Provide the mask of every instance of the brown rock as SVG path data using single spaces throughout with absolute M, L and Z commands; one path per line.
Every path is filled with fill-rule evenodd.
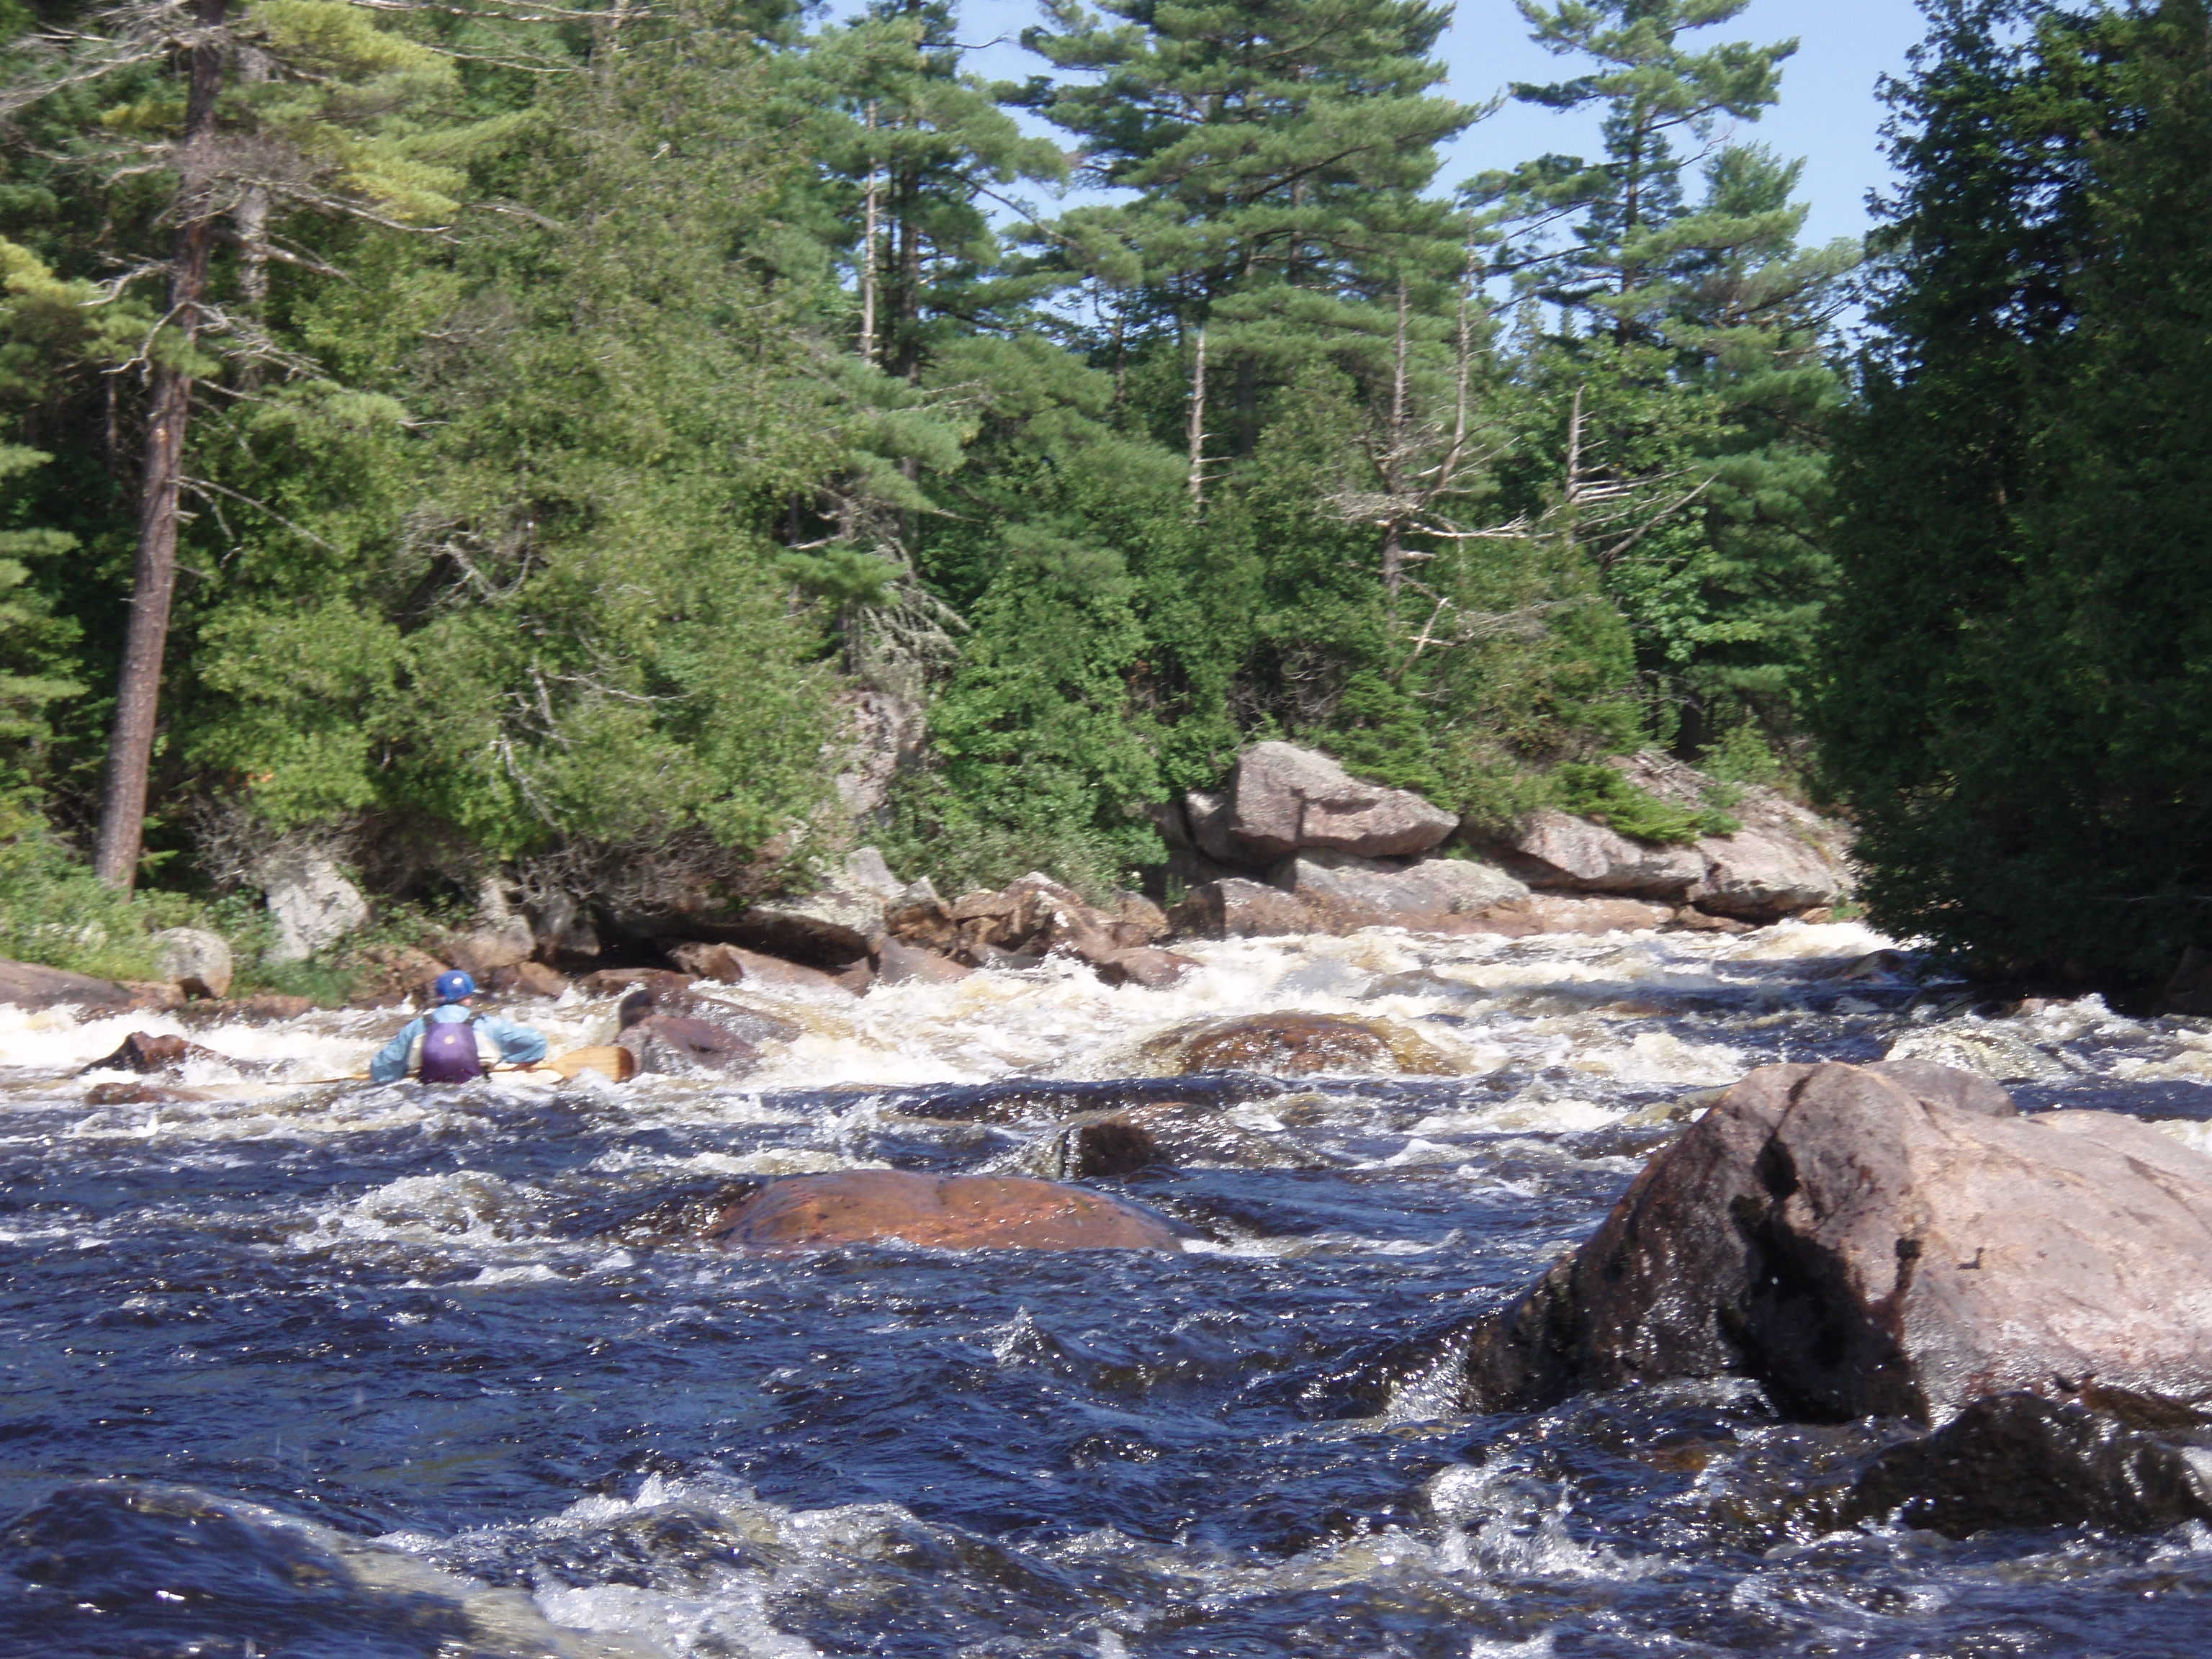
M 1469 1395 L 1486 1410 L 1535 1407 L 1579 1390 L 1670 1377 L 1749 1375 L 1786 1414 L 1825 1421 L 1879 1414 L 1944 1423 L 1976 1396 L 2008 1391 L 2063 1392 L 2093 1376 L 2100 1386 L 2198 1400 L 2212 1391 L 2212 1162 L 2137 1120 L 2091 1110 L 2018 1117 L 2003 1091 L 1980 1078 L 1918 1061 L 1764 1066 L 1738 1084 L 1643 1171 L 1595 1236 L 1475 1333 L 1466 1368 Z
M 542 963 L 525 961 L 495 971 L 490 980 L 490 988 L 503 994 L 556 1000 L 569 988 L 571 982 L 566 976 Z
M 1674 913 L 1671 925 L 1689 931 L 1736 934 L 1748 933 L 1757 930 L 1753 924 L 1699 910 L 1693 907 L 1685 906 Z
M 619 996 L 637 989 L 651 990 L 657 995 L 684 991 L 695 982 L 691 975 L 656 969 L 625 968 L 597 970 L 583 976 L 577 983 L 585 994 L 594 997 Z
M 1169 934 L 1170 925 L 1164 910 L 1139 892 L 1123 891 L 1117 893 L 1112 915 L 1115 936 L 1127 949 L 1154 945 Z
M 0 961 L 0 1002 L 35 1009 L 71 1005 L 89 1009 L 127 1010 L 135 1006 L 133 993 L 115 982 L 42 966 L 9 961 Z
M 864 994 L 875 982 L 876 972 L 872 963 L 866 958 L 848 964 L 831 975 L 837 985 L 854 996 Z
M 1344 925 L 1334 916 L 1317 910 L 1303 898 L 1257 881 L 1228 878 L 1192 888 L 1169 912 L 1175 935 L 1214 939 L 1291 936 L 1340 932 Z
M 889 937 L 908 945 L 928 951 L 941 957 L 950 957 L 960 948 L 960 931 L 948 908 L 927 883 L 917 883 L 886 908 L 886 928 Z
M 1490 908 L 1480 915 L 1483 921 L 1505 923 L 1510 930 L 1531 933 L 1597 934 L 1617 931 L 1637 931 L 1656 928 L 1673 921 L 1676 913 L 1672 907 L 1634 899 L 1539 893 Z
M 1135 985 L 1144 988 L 1163 988 L 1174 985 L 1200 964 L 1193 957 L 1169 951 L 1144 947 L 1106 954 L 1091 963 L 1101 980 L 1109 986 Z
M 1284 861 L 1271 872 L 1272 883 L 1315 907 L 1332 909 L 1343 921 L 1425 929 L 1446 917 L 1481 914 L 1497 905 L 1528 896 L 1523 883 L 1494 866 L 1468 860 L 1445 858 L 1388 863 L 1325 851 L 1303 854 Z
M 359 988 L 363 994 L 374 998 L 395 994 L 422 1000 L 431 997 L 435 979 L 448 969 L 448 964 L 421 950 L 401 946 L 375 947 L 366 953 L 380 971 Z
M 122 988 L 131 994 L 131 1011 L 150 1013 L 173 1012 L 184 1006 L 188 1000 L 188 994 L 182 983 L 166 981 L 123 981 Z
M 1498 850 L 1498 861 L 1520 879 L 1540 888 L 1679 900 L 1705 875 L 1705 859 L 1694 848 L 1653 844 L 1630 839 L 1601 824 L 1557 810 L 1534 811 Z
M 1234 814 L 1227 796 L 1219 793 L 1194 791 L 1186 793 L 1183 803 L 1186 830 L 1193 848 L 1212 863 L 1231 867 L 1247 866 L 1255 861 L 1255 854 L 1231 838 L 1230 831 Z
M 666 1075 L 743 1074 L 758 1064 L 758 1048 L 716 1024 L 681 1015 L 654 1013 L 626 1025 L 616 1037 L 616 1043 L 635 1055 L 639 1073 Z
M 1423 854 L 1440 844 L 1457 827 L 1458 818 L 1414 793 L 1355 780 L 1334 758 L 1280 741 L 1254 744 L 1239 756 L 1228 834 L 1251 857 L 1268 862 L 1302 849 L 1328 849 L 1372 858 Z
M 1887 1449 L 1861 1474 L 1831 1520 L 1839 1525 L 1889 1518 L 1960 1539 L 1990 1528 L 2094 1526 L 2120 1531 L 2161 1530 L 2191 1521 L 2212 1521 L 2212 1438 L 2205 1415 L 2166 1400 L 2091 1385 L 2073 1400 L 2056 1400 L 2026 1392 L 2004 1393 L 1974 1401 L 1935 1434 Z
M 975 969 L 932 951 L 894 939 L 886 941 L 878 955 L 878 981 L 887 986 L 914 982 L 936 984 L 956 982 L 970 975 Z
M 695 991 L 659 989 L 641 985 L 624 994 L 618 1007 L 618 1021 L 623 1030 L 654 1016 L 668 1016 L 712 1025 L 746 1044 L 754 1046 L 770 1042 L 787 1042 L 803 1034 L 803 1025 L 755 1006 Z
M 1819 846 L 1784 834 L 1746 830 L 1729 836 L 1703 838 L 1696 846 L 1707 860 L 1706 874 L 1687 896 L 1698 908 L 1754 922 L 1771 922 L 1814 908 L 1831 906 L 1849 892 L 1849 873 Z
M 267 1069 L 264 1066 L 236 1060 L 190 1042 L 181 1036 L 135 1031 L 128 1035 L 116 1051 L 82 1067 L 79 1076 L 96 1071 L 118 1070 L 146 1074 L 173 1071 L 189 1061 L 210 1061 L 249 1075 Z
M 528 921 L 518 915 L 446 936 L 443 953 L 451 963 L 483 983 L 497 970 L 512 967 L 530 958 L 537 946 L 536 936 Z
M 982 1176 L 939 1177 L 893 1170 L 852 1170 L 778 1180 L 724 1214 L 714 1230 L 725 1249 L 822 1249 L 847 1244 L 896 1242 L 927 1248 L 1060 1250 L 1110 1249 L 1178 1250 L 1178 1236 L 1164 1219 L 1138 1206 L 1102 1194 L 1024 1177 Z
M 672 960 L 697 978 L 732 983 L 747 982 L 763 987 L 848 990 L 852 989 L 837 975 L 732 945 L 695 943 L 676 945 L 668 951 Z
M 1147 1059 L 1172 1073 L 1244 1070 L 1280 1074 L 1387 1071 L 1436 1074 L 1452 1070 L 1447 1056 L 1416 1033 L 1391 1021 L 1308 1013 L 1285 1012 L 1189 1022 L 1150 1039 L 1143 1048 Z
M 243 1017 L 257 1022 L 279 1023 L 296 1018 L 313 1011 L 316 1004 L 308 997 L 264 992 L 249 997 L 238 1006 Z
M 202 1097 L 198 1092 L 164 1088 L 141 1083 L 118 1082 L 96 1085 L 87 1091 L 84 1099 L 88 1105 L 160 1104 L 181 1103 Z

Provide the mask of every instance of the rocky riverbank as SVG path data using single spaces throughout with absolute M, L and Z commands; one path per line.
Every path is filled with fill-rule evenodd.
M 1248 748 L 1218 793 L 1194 792 L 1155 813 L 1171 855 L 1146 893 L 1127 890 L 1095 902 L 1040 872 L 995 890 L 942 895 L 926 879 L 905 882 L 868 846 L 819 866 L 814 890 L 738 904 L 703 895 L 619 908 L 556 898 L 534 907 L 488 878 L 473 920 L 363 948 L 353 1000 L 370 1008 L 412 1004 L 445 969 L 464 968 L 493 994 L 554 999 L 590 974 L 652 969 L 722 984 L 817 985 L 859 996 L 877 984 L 951 981 L 980 968 L 1019 969 L 1061 955 L 1082 961 L 1109 984 L 1171 985 L 1192 966 L 1178 943 L 1203 939 L 1346 934 L 1379 926 L 1425 933 L 1591 934 L 1649 928 L 1735 932 L 1792 917 L 1821 920 L 1850 894 L 1847 830 L 1766 790 L 1730 788 L 1655 753 L 1618 763 L 1630 784 L 1663 802 L 1701 810 L 1726 799 L 1735 830 L 1673 846 L 1637 841 L 1598 821 L 1546 810 L 1501 836 L 1470 834 L 1455 815 L 1415 793 L 1358 780 L 1319 752 L 1273 741 Z M 157 936 L 160 979 L 125 986 L 0 963 L 0 1002 L 149 1010 L 194 1005 L 202 1017 L 279 1018 L 308 1006 L 304 998 L 227 999 L 237 975 L 229 943 L 206 929 L 173 928 Z M 300 853 L 257 866 L 274 933 L 268 960 L 295 963 L 341 947 L 372 920 L 370 902 L 331 859 Z

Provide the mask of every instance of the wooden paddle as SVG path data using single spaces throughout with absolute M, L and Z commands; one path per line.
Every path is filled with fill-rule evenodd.
M 551 1072 L 568 1082 L 585 1072 L 592 1072 L 618 1083 L 629 1081 L 636 1073 L 636 1058 L 632 1051 L 619 1045 L 602 1045 L 585 1048 L 529 1064 L 497 1064 L 489 1069 L 493 1073 L 526 1073 L 535 1072 Z M 366 1072 L 345 1076 L 289 1083 L 284 1086 L 302 1087 L 371 1080 Z

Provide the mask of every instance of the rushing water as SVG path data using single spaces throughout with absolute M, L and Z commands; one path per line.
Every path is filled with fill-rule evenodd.
M 1814 1430 L 1778 1423 L 1748 1384 L 1658 1388 L 1585 1398 L 1538 1415 L 1456 1418 L 1415 1334 L 1496 1302 L 1595 1224 L 1692 1094 L 1773 1059 L 1873 1059 L 1942 1019 L 2021 1077 L 2020 1098 L 2140 1112 L 2202 1146 L 2212 1038 L 2199 1023 L 2120 1018 L 2091 999 L 1980 1023 L 1858 927 L 1785 926 L 1750 935 L 1427 939 L 1393 933 L 1200 945 L 1204 968 L 1175 990 L 1108 989 L 1061 965 L 845 999 L 735 992 L 805 1026 L 745 1083 L 494 1080 L 457 1090 L 246 1082 L 210 1067 L 197 1101 L 94 1105 L 76 1071 L 151 1021 L 0 1012 L 0 1654 L 47 1656 L 886 1656 L 1112 1659 L 1759 1654 L 2153 1659 L 2212 1650 L 2212 1533 L 2010 1532 L 1961 1541 L 1880 1526 L 1819 1535 L 1793 1503 L 1885 1438 L 1882 1425 Z M 684 1218 L 736 1182 L 856 1164 L 942 1170 L 1012 1166 L 1056 1117 L 1133 1095 L 1210 1102 L 1222 1113 L 1224 1160 L 1145 1172 L 1121 1187 L 1203 1236 L 1187 1255 L 932 1253 L 898 1247 L 773 1257 L 722 1255 L 684 1242 Z M 1161 1030 L 1195 1018 L 1292 1008 L 1397 1020 L 1446 1054 L 1451 1075 L 1138 1079 Z M 354 1070 L 398 1017 L 352 1012 L 189 1035 L 301 1079 Z M 526 1008 L 564 1047 L 605 1034 L 609 1003 Z

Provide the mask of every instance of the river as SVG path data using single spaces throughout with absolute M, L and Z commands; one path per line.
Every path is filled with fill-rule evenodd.
M 2005 1532 L 1961 1541 L 1887 1527 L 1820 1534 L 1794 1502 L 1894 1431 L 1781 1424 L 1747 1383 L 1643 1389 L 1516 1417 L 1452 1416 L 1440 1359 L 1408 1338 L 1496 1303 L 1589 1229 L 1676 1122 L 1675 1103 L 1772 1060 L 1865 1059 L 1950 1031 L 2013 1060 L 2019 1100 L 2137 1112 L 2206 1148 L 2212 1040 L 2204 1022 L 2126 1019 L 2090 998 L 1982 1021 L 1856 925 L 1782 926 L 1751 934 L 1428 939 L 1395 933 L 1199 945 L 1201 969 L 1173 990 L 1108 989 L 1071 964 L 845 996 L 732 988 L 805 1028 L 744 1083 L 492 1080 L 448 1091 L 188 1076 L 204 1100 L 95 1106 L 75 1072 L 135 1029 L 182 1030 L 174 1020 L 0 1011 L 0 1655 L 278 1659 L 909 1656 L 915 1659 L 1468 1659 L 1698 1655 L 2198 1658 L 2212 1647 L 2212 1533 Z M 941 1171 L 1012 1166 L 1057 1117 L 1134 1094 L 1218 1106 L 1226 1153 L 1118 1183 L 1201 1235 L 1188 1254 L 957 1254 L 889 1248 L 792 1256 L 723 1255 L 686 1241 L 688 1219 L 736 1181 L 860 1164 Z M 1449 1074 L 1145 1079 L 1159 1032 L 1190 1019 L 1289 1008 L 1395 1020 L 1444 1054 Z M 355 1012 L 188 1034 L 302 1079 L 353 1071 L 399 1017 Z M 571 1000 L 524 1010 L 565 1047 L 605 1036 L 612 1004 Z

